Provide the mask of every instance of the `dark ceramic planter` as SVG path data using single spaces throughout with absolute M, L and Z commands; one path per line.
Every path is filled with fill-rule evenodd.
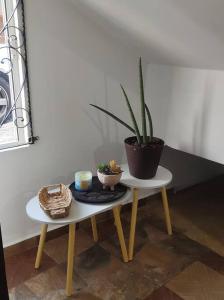
M 140 147 L 137 143 L 137 140 L 135 136 L 124 139 L 125 145 L 127 158 L 129 169 L 130 174 L 135 177 L 141 179 L 148 179 L 153 178 L 156 174 L 157 170 L 160 160 L 164 145 L 164 141 L 158 138 L 153 138 L 152 142 L 146 145 L 141 145 Z

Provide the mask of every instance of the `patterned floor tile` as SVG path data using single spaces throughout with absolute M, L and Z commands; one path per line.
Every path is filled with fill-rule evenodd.
M 166 248 L 161 245 L 158 245 L 152 244 L 148 242 L 135 256 L 135 260 L 139 261 L 142 265 L 153 268 L 154 272 L 160 274 L 161 274 L 161 279 L 166 280 L 179 272 L 189 264 L 189 261 L 187 257 L 179 254 L 178 255 L 174 253 L 169 249 Z M 160 284 L 163 282 L 161 280 Z
M 94 272 L 97 268 L 101 268 L 101 267 L 106 265 L 109 263 L 110 259 L 111 256 L 109 252 L 102 248 L 99 244 L 95 244 L 95 245 L 83 252 L 75 259 L 76 264 L 80 269 L 89 271 Z
M 10 300 L 40 300 L 40 298 L 36 296 L 23 284 L 22 284 L 15 287 L 10 290 L 9 291 L 9 296 Z
M 42 264 L 39 270 L 35 270 L 34 266 L 37 250 L 38 249 L 34 248 L 17 255 L 13 256 L 7 258 L 5 262 L 6 262 L 6 270 L 8 285 L 9 289 L 18 285 L 30 278 L 56 265 L 54 261 L 51 258 L 44 254 L 42 258 Z
M 84 290 L 99 297 L 103 299 L 113 299 L 126 300 L 143 299 L 157 287 L 158 287 L 158 276 L 144 267 L 137 263 L 131 263 L 126 265 L 118 260 L 117 258 L 111 257 L 110 261 L 108 264 L 96 269 L 94 272 L 87 273 L 86 271 L 81 270 L 80 276 L 84 277 L 88 287 Z
M 154 291 L 151 295 L 144 299 L 145 300 L 179 300 L 183 299 L 181 298 L 177 295 L 167 288 L 166 287 L 162 287 Z
M 116 228 L 114 225 L 114 220 L 111 214 L 109 216 L 110 218 L 106 220 L 102 221 L 98 221 L 97 215 L 96 217 L 97 227 L 99 239 L 99 241 L 103 241 L 112 235 L 114 235 L 116 232 Z M 88 226 L 85 226 L 84 229 L 89 235 L 91 238 L 92 236 L 92 229 L 90 225 L 88 223 Z
M 77 294 L 75 298 L 77 300 L 102 300 L 104 299 L 95 296 L 89 293 L 79 293 L 81 294 Z
M 170 196 L 170 205 L 171 217 L 173 226 L 183 233 L 188 237 L 218 253 L 219 255 L 224 256 L 224 237 L 220 228 L 224 228 L 224 219 L 222 213 L 224 209 L 223 193 L 222 189 L 223 185 L 223 177 L 221 176 L 207 183 L 198 185 L 177 193 Z M 147 202 L 146 208 L 155 219 L 163 220 L 163 210 L 157 199 Z
M 205 264 L 211 268 L 217 271 L 223 275 L 224 275 L 224 257 L 222 257 L 215 253 L 211 251 L 210 252 L 200 256 L 199 261 Z
M 61 266 L 57 266 L 52 268 L 51 268 L 44 272 L 34 277 L 29 280 L 25 281 L 24 285 L 37 297 L 44 300 L 47 299 L 52 299 L 59 300 L 66 299 L 65 291 L 66 281 L 66 273 Z M 85 283 L 75 271 L 74 278 L 74 295 L 80 291 L 85 285 Z
M 203 264 L 199 262 L 195 262 L 174 278 L 165 286 L 167 287 L 182 298 L 187 300 L 191 299 L 192 300 L 220 300 L 224 299 L 224 276 Z
M 172 238 L 161 242 L 162 244 L 178 255 L 184 255 L 193 260 L 197 260 L 202 256 L 207 254 L 211 252 L 208 248 L 200 244 L 195 241 L 188 238 L 182 234 L 177 234 L 176 232 L 176 234 L 172 236 Z
M 142 225 L 147 235 L 148 240 L 152 243 L 155 243 L 163 241 L 169 239 L 173 238 L 171 237 L 165 232 L 160 230 L 154 226 L 152 224 L 149 218 L 147 219 L 143 219 L 140 225 L 141 227 Z
M 223 178 L 210 184 L 201 185 L 170 196 L 171 213 L 175 231 L 172 237 L 167 236 L 162 205 L 160 196 L 156 195 L 139 207 L 136 231 L 135 256 L 133 261 L 126 264 L 122 262 L 120 247 L 112 214 L 108 215 L 109 219 L 99 218 L 97 224 L 100 240 L 98 244 L 93 242 L 91 226 L 89 220 L 77 232 L 76 253 L 74 267 L 74 292 L 71 298 L 66 297 L 65 293 L 67 248 L 67 235 L 63 235 L 47 242 L 40 271 L 33 270 L 36 253 L 36 248 L 6 259 L 7 273 L 10 290 L 10 296 L 12 300 L 63 300 L 67 299 L 88 300 L 176 300 L 184 299 L 191 300 L 224 300 L 224 256 L 224 240 L 221 229 L 224 225 L 223 212 L 224 207 L 223 196 Z M 121 214 L 125 238 L 128 246 L 130 218 L 130 210 L 123 209 Z
M 92 294 L 96 297 L 104 299 L 116 299 L 115 296 L 119 292 L 116 287 L 110 279 L 111 275 L 122 269 L 123 263 L 119 260 L 112 256 L 104 249 L 97 244 L 91 248 L 81 253 L 75 260 L 75 269 L 83 280 L 86 282 L 87 286 L 82 292 L 86 292 Z
M 103 299 L 114 299 L 127 300 L 142 299 L 155 289 L 155 287 L 158 287 L 159 278 L 158 274 L 153 274 L 153 270 L 149 270 L 149 268 L 145 268 L 137 262 L 134 262 L 125 264 L 119 259 L 115 257 L 99 245 L 96 244 L 95 246 L 85 251 L 76 258 L 75 265 L 75 269 L 85 282 L 86 282 L 87 286 L 82 292 L 87 292 Z
M 47 242 L 44 249 L 45 253 L 55 261 L 59 264 L 65 262 L 67 259 L 68 235 L 62 235 L 62 236 Z M 75 255 L 78 255 L 85 250 L 92 246 L 93 246 L 94 242 L 92 236 L 91 237 L 87 234 L 85 230 L 79 228 L 76 232 L 75 253 Z
M 120 299 L 130 300 L 143 299 L 150 294 L 162 284 L 164 283 L 164 278 L 163 274 L 159 273 L 153 268 L 142 264 L 135 260 L 128 263 L 123 266 L 123 268 L 114 273 L 111 277 L 110 280 L 116 288 L 115 296 L 118 295 Z
M 120 245 L 118 238 L 117 232 L 116 232 L 112 235 L 111 235 L 106 239 L 101 242 L 100 243 L 101 246 L 113 255 L 122 260 L 121 250 Z M 147 235 L 143 228 L 139 227 L 136 228 L 135 245 L 134 249 L 135 253 L 138 253 L 140 251 L 147 241 Z M 126 225 L 124 228 L 124 235 L 126 243 L 127 248 L 128 247 L 129 235 L 129 226 Z

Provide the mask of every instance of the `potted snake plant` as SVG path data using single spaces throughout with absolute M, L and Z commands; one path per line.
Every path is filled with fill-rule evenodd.
M 151 115 L 148 107 L 145 102 L 144 87 L 141 57 L 139 60 L 139 72 L 140 94 L 141 120 L 141 132 L 137 122 L 128 97 L 122 85 L 121 86 L 122 91 L 131 117 L 133 127 L 129 125 L 125 122 L 116 116 L 112 113 L 94 104 L 89 104 L 96 108 L 105 113 L 111 117 L 130 130 L 134 134 L 124 140 L 127 158 L 130 174 L 135 177 L 141 179 L 149 179 L 154 177 L 156 173 L 164 146 L 164 142 L 161 138 L 154 137 L 153 132 L 153 125 Z M 147 122 L 148 124 L 148 133 L 147 130 Z

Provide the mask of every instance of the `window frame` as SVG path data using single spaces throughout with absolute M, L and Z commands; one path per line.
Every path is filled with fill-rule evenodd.
M 9 115 L 11 116 L 14 123 L 13 129 L 16 136 L 16 140 L 11 141 L 4 143 L 0 143 L 0 150 L 18 147 L 29 144 L 34 144 L 39 138 L 34 136 L 33 132 L 31 108 L 28 77 L 28 73 L 25 30 L 24 5 L 23 0 L 14 0 L 10 1 L 6 0 L 0 0 L 2 5 L 2 9 L 4 21 L 3 27 L 0 31 L 4 34 L 7 40 L 3 48 L 7 48 L 9 57 L 5 59 L 9 66 L 9 70 L 8 75 L 9 79 L 11 102 L 11 107 L 9 111 L 5 116 L 5 120 L 0 124 L 0 130 Z M 0 50 L 1 52 L 1 45 Z

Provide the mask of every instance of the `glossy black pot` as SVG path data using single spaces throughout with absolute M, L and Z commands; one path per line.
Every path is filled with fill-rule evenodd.
M 137 142 L 136 136 L 125 138 L 125 145 L 127 158 L 129 169 L 130 174 L 135 177 L 141 179 L 148 179 L 153 178 L 156 174 L 159 163 L 164 146 L 164 140 L 154 137 L 152 141 L 145 145 L 138 145 Z

